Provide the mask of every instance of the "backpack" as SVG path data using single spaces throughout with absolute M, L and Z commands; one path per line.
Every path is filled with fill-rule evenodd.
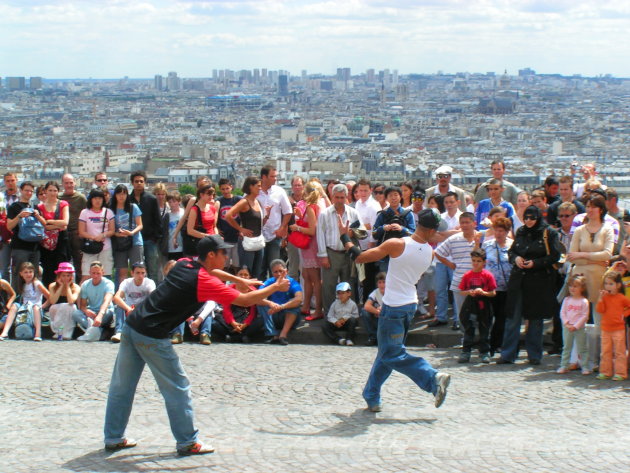
M 28 242 L 39 243 L 44 239 L 45 231 L 44 225 L 32 214 L 22 219 L 19 225 L 18 238 L 24 241 Z
M 15 338 L 22 340 L 30 340 L 34 338 L 34 319 L 32 303 L 28 302 L 21 305 L 16 314 L 15 323 Z

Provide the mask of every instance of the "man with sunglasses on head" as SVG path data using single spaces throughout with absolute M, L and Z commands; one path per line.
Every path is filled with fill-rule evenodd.
M 224 285 L 224 280 L 247 285 L 260 282 L 239 278 L 223 271 L 227 256 L 226 250 L 231 248 L 219 235 L 209 235 L 198 242 L 198 260 L 180 259 L 153 292 L 131 311 L 122 330 L 121 341 L 110 384 L 105 419 L 104 434 L 105 450 L 112 451 L 135 447 L 138 443 L 124 435 L 131 411 L 137 385 L 146 364 L 151 369 L 161 393 L 164 398 L 172 432 L 176 440 L 176 450 L 181 455 L 197 455 L 211 453 L 215 450 L 210 444 L 200 442 L 194 423 L 189 381 L 171 342 L 169 333 L 204 305 L 206 301 L 215 301 L 225 306 L 233 304 L 244 307 L 255 305 L 276 292 L 289 290 L 289 281 L 282 277 L 260 290 L 242 293 L 231 286 Z
M 466 212 L 466 207 L 465 190 L 451 184 L 451 179 L 453 170 L 451 166 L 446 165 L 442 165 L 435 170 L 435 174 L 437 185 L 431 187 L 426 190 L 426 196 L 435 195 L 439 195 L 443 197 L 449 192 L 454 192 L 458 195 L 459 207 L 462 212 Z M 424 207 L 427 207 L 426 203 Z

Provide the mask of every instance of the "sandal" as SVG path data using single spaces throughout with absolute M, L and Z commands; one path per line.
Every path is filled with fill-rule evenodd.
M 321 319 L 324 317 L 323 314 L 314 314 L 306 317 L 305 318 L 306 321 L 313 321 Z
M 34 340 L 36 342 L 41 342 L 42 340 L 42 338 L 40 337 L 34 337 L 33 341 Z

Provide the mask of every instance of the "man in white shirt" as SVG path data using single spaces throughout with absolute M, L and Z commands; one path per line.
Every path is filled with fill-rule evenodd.
M 270 273 L 269 263 L 280 258 L 280 248 L 282 239 L 287 238 L 288 226 L 293 210 L 285 190 L 276 185 L 278 173 L 274 166 L 266 165 L 261 170 L 261 189 L 257 198 L 266 215 L 270 215 L 269 216 L 263 228 L 262 232 L 266 242 L 261 275 L 252 275 L 263 280 L 267 279 L 267 274 Z
M 318 255 L 322 269 L 322 289 L 323 309 L 326 314 L 336 297 L 336 285 L 340 282 L 346 282 L 351 281 L 352 268 L 354 264 L 350 257 L 345 251 L 344 246 L 340 240 L 340 235 L 338 223 L 339 217 L 344 222 L 348 222 L 352 229 L 362 225 L 356 210 L 346 204 L 348 190 L 344 184 L 336 184 L 332 190 L 332 205 L 321 212 L 318 218 L 318 227 L 316 235 L 318 246 Z M 353 229 L 349 232 L 354 235 Z
M 380 204 L 372 197 L 371 183 L 365 179 L 361 179 L 358 183 L 358 188 L 357 188 L 359 199 L 355 204 L 355 209 L 359 215 L 359 219 L 363 224 L 368 233 L 368 237 L 358 243 L 361 249 L 365 250 L 374 246 L 374 240 L 372 236 L 372 230 L 378 214 L 381 210 Z M 376 287 L 375 278 L 378 271 L 376 263 L 364 263 L 365 278 L 362 283 L 364 303 Z

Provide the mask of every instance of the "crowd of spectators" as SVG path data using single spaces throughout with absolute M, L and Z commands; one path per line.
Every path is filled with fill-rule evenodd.
M 196 257 L 196 242 L 208 235 L 220 235 L 232 248 L 227 250 L 226 270 L 268 285 L 285 275 L 290 281 L 290 290 L 270 296 L 257 306 L 244 309 L 208 302 L 198 314 L 190 314 L 188 331 L 203 344 L 211 344 L 211 333 L 222 340 L 245 342 L 264 338 L 267 342 L 288 345 L 291 331 L 302 323 L 323 319 L 322 331 L 334 344 L 355 345 L 360 320 L 369 345 L 376 345 L 379 309 L 386 286 L 388 260 L 356 265 L 344 248 L 339 229 L 348 224 L 353 241 L 363 250 L 380 245 L 388 239 L 409 236 L 415 231 L 419 210 L 437 207 L 448 228 L 435 236 L 433 263 L 417 284 L 421 302 L 416 317 L 431 327 L 447 326 L 462 333 L 463 349 L 458 361 L 468 363 L 476 346 L 482 363 L 514 364 L 518 356 L 523 322 L 528 362 L 540 365 L 544 350 L 544 320 L 553 319 L 551 354 L 562 353 L 559 374 L 579 367 L 585 375 L 599 369 L 599 377 L 627 378 L 625 317 L 630 313 L 630 300 L 624 297 L 628 284 L 626 226 L 630 212 L 619 207 L 616 190 L 602 186 L 593 163 L 582 166 L 582 183 L 570 176 L 549 176 L 541 187 L 526 193 L 505 178 L 505 164 L 497 160 L 491 164 L 492 177 L 470 192 L 451 184 L 453 169 L 445 164 L 435 170 L 435 185 L 425 189 L 409 181 L 393 187 L 367 181 L 327 182 L 293 176 L 289 193 L 277 185 L 277 169 L 265 165 L 259 175 L 245 177 L 240 197 L 227 178 L 214 184 L 207 178 L 198 178 L 196 195 L 181 195 L 160 183 L 149 192 L 144 171 L 132 173 L 129 184 L 110 189 L 106 173 L 97 173 L 87 197 L 77 190 L 72 175 L 64 174 L 61 185 L 51 181 L 37 189 L 31 182 L 18 183 L 14 173 L 6 173 L 0 203 L 0 304 L 3 317 L 0 341 L 10 336 L 42 340 L 42 324 L 48 322 L 55 339 L 119 340 L 126 317 L 162 280 L 176 259 Z M 172 343 L 181 343 L 186 327 L 181 325 L 171 332 Z M 257 290 L 257 284 L 239 284 L 235 288 L 244 293 Z

